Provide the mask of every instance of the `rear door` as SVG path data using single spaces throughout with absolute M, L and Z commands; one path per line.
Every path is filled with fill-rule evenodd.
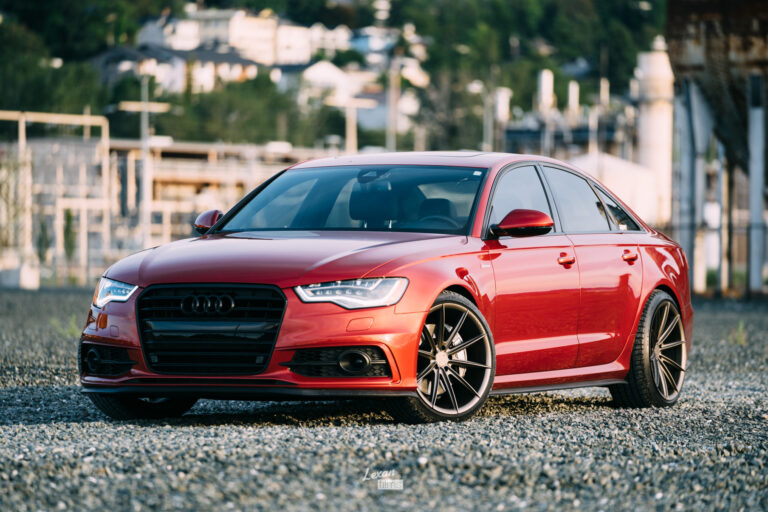
M 642 269 L 636 234 L 640 228 L 628 214 L 621 209 L 617 203 L 591 181 L 564 169 L 543 166 L 544 174 L 554 197 L 563 228 L 574 245 L 576 261 L 579 270 L 581 283 L 581 295 L 578 326 L 579 348 L 576 366 L 583 367 L 606 364 L 616 360 L 632 331 L 641 291 L 642 279 Z
M 579 277 L 577 267 L 568 261 L 574 256 L 572 241 L 557 228 L 549 234 L 527 237 L 502 237 L 485 241 L 494 272 L 496 287 L 494 334 L 497 358 L 497 376 L 571 368 L 575 364 L 578 348 Z M 515 209 L 529 209 L 541 211 L 557 218 L 545 193 L 539 172 L 534 165 L 523 165 L 503 171 L 497 178 L 486 217 L 485 230 L 492 224 L 498 223 L 506 214 Z

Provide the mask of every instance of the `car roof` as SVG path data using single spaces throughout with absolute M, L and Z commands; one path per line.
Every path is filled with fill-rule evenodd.
M 493 152 L 465 151 L 430 151 L 426 152 L 386 152 L 371 154 L 341 155 L 310 160 L 297 164 L 291 169 L 301 169 L 336 166 L 369 165 L 433 165 L 490 168 L 518 161 L 532 161 L 547 162 L 560 165 L 568 165 L 557 160 L 536 155 L 517 154 Z

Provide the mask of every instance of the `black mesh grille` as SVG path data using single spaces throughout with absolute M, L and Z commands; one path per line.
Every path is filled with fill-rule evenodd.
M 297 350 L 290 362 L 281 364 L 289 367 L 292 372 L 309 377 L 391 377 L 390 369 L 384 353 L 380 347 L 363 346 L 361 347 L 337 347 L 302 349 Z M 365 372 L 357 374 L 350 374 L 341 370 L 338 364 L 339 358 L 342 354 L 351 349 L 365 353 L 370 358 L 370 366 Z
M 285 306 L 285 297 L 278 288 L 264 285 L 185 284 L 181 285 L 159 285 L 148 287 L 137 300 L 138 325 L 147 364 L 154 372 L 174 374 L 198 374 L 243 375 L 260 373 L 266 368 L 278 334 Z M 193 298 L 199 298 L 202 303 L 208 298 L 214 304 L 217 298 L 224 298 L 222 308 L 190 307 Z

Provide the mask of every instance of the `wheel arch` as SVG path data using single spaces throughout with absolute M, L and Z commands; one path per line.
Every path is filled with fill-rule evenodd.
M 471 302 L 478 308 L 478 302 L 472 291 L 469 290 L 469 288 L 462 285 L 455 284 L 447 287 L 440 292 L 441 293 L 448 291 L 456 293 L 463 296 Z

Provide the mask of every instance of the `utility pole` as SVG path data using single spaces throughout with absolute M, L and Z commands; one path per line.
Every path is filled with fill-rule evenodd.
M 141 148 L 142 167 L 141 178 L 141 199 L 139 215 L 139 222 L 142 248 L 146 248 L 150 246 L 151 240 L 151 220 L 153 185 L 153 179 L 149 151 L 149 122 L 148 99 L 148 75 L 142 75 L 141 80 L 141 102 L 142 104 L 140 122 Z
M 378 107 L 378 102 L 372 99 L 358 98 L 349 98 L 344 101 L 339 101 L 329 98 L 325 102 L 327 105 L 345 109 L 345 152 L 348 154 L 355 154 L 358 152 L 357 129 L 357 109 L 361 108 L 372 109 Z
M 386 137 L 386 149 L 389 151 L 396 151 L 397 126 L 398 116 L 398 105 L 400 97 L 400 59 L 397 54 L 391 58 L 388 76 L 388 117 Z

